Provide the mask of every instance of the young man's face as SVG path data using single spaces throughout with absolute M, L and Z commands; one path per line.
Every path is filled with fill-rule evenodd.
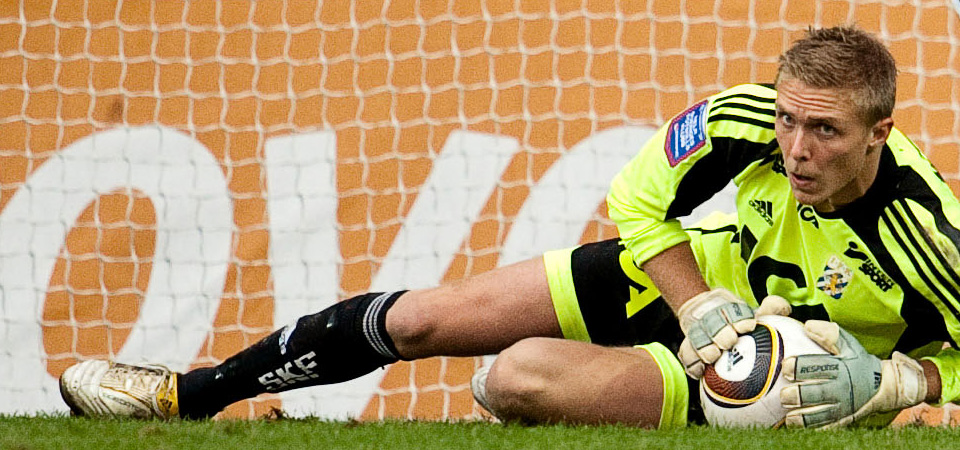
M 849 98 L 849 91 L 811 88 L 798 80 L 787 78 L 779 81 L 777 86 L 778 96 L 776 103 L 776 137 L 783 154 L 785 167 L 794 196 L 800 203 L 811 205 L 821 212 L 831 212 L 861 197 L 872 184 L 877 172 L 882 147 L 891 130 L 893 122 L 891 118 L 886 118 L 872 125 L 866 125 Z

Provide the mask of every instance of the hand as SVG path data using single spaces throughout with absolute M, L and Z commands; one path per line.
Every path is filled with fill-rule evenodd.
M 713 364 L 720 356 L 722 351 L 734 347 L 740 335 L 752 332 L 756 325 L 755 316 L 766 315 L 788 315 L 791 309 L 786 300 L 778 296 L 767 296 L 756 311 L 726 289 L 714 289 L 691 298 L 680 307 L 678 314 L 680 326 L 685 335 L 678 354 L 687 374 L 696 380 L 701 378 L 706 364 Z
M 788 409 L 785 424 L 789 427 L 834 428 L 848 425 L 873 414 L 899 410 L 916 405 L 924 401 L 927 393 L 927 383 L 921 363 L 896 351 L 891 359 L 883 361 L 867 352 L 855 338 L 833 322 L 810 320 L 804 326 L 807 335 L 831 354 L 829 355 L 801 355 L 784 360 L 783 374 L 787 379 L 798 383 L 784 388 L 780 393 L 782 405 Z

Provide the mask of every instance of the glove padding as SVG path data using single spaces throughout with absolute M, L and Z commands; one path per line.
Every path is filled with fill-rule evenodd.
M 691 298 L 680 307 L 678 314 L 680 326 L 685 335 L 678 352 L 678 356 L 688 375 L 695 379 L 701 379 L 706 364 L 712 364 L 718 360 L 723 350 L 734 347 L 740 335 L 753 331 L 756 326 L 755 316 L 768 315 L 789 315 L 791 306 L 780 296 L 767 296 L 755 312 L 748 304 L 725 289 L 714 289 Z
M 846 426 L 874 414 L 904 409 L 923 402 L 927 393 L 927 384 L 923 369 L 919 362 L 899 352 L 894 352 L 891 359 L 883 361 L 867 352 L 856 339 L 836 323 L 817 320 L 810 320 L 804 324 L 805 333 L 831 355 L 801 355 L 784 359 L 783 375 L 790 381 L 799 382 L 781 389 L 781 403 L 788 411 L 785 421 L 787 427 L 834 428 Z

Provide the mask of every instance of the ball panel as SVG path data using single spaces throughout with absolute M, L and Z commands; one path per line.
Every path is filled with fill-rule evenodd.
M 758 347 L 758 343 L 755 336 L 751 334 L 743 336 L 743 342 L 739 342 L 730 352 L 723 352 L 717 362 L 712 365 L 716 376 L 728 381 L 743 381 L 748 379 L 754 373 L 753 368 L 756 362 Z
M 778 377 L 783 359 L 783 344 L 778 332 L 772 326 L 760 323 L 754 331 L 740 338 L 735 346 L 728 351 L 725 351 L 717 363 L 706 367 L 701 383 L 708 399 L 720 406 L 730 408 L 740 407 L 753 403 L 765 395 Z M 747 376 L 741 376 L 745 371 Z

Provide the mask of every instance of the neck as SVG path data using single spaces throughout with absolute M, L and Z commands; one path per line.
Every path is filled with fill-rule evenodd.
M 826 199 L 820 204 L 813 205 L 815 209 L 819 212 L 829 213 L 834 212 L 846 206 L 864 196 L 876 180 L 879 169 L 882 149 L 872 150 L 877 156 L 867 159 L 858 176 L 853 179 L 834 196 Z

